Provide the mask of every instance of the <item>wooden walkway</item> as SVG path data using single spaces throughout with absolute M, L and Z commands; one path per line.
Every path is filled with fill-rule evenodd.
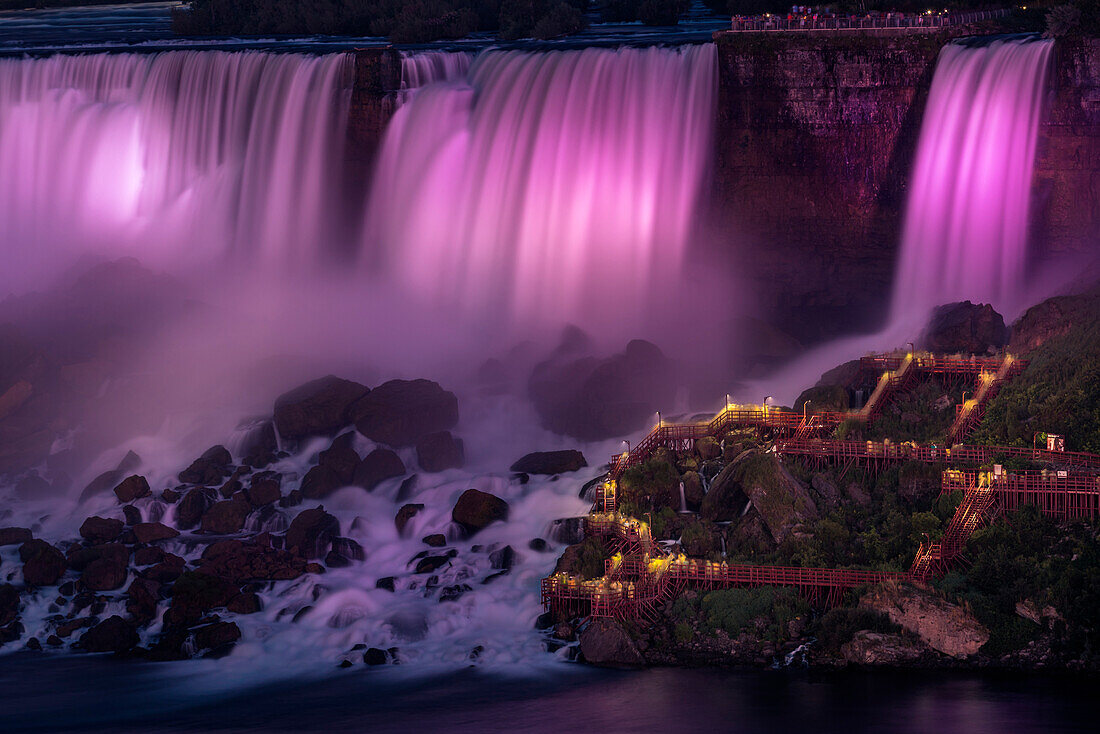
M 1007 355 L 1002 358 L 966 358 L 911 354 L 866 357 L 860 365 L 883 372 L 869 401 L 860 411 L 806 415 L 767 406 L 729 406 L 707 423 L 659 425 L 632 450 L 614 457 L 606 480 L 599 487 L 592 512 L 585 518 L 585 534 L 603 537 L 616 554 L 605 563 L 605 576 L 590 581 L 560 573 L 542 580 L 541 599 L 547 610 L 566 615 L 657 620 L 660 606 L 687 588 L 709 589 L 767 585 L 792 587 L 816 603 L 836 604 L 849 589 L 891 581 L 925 582 L 933 575 L 943 572 L 960 557 L 971 534 L 997 513 L 1035 504 L 1042 513 L 1064 519 L 1100 518 L 1100 455 L 1002 447 L 956 445 L 951 448 L 911 443 L 841 441 L 807 436 L 847 419 L 871 421 L 891 395 L 908 384 L 919 373 L 968 376 L 979 380 L 974 397 L 959 407 L 950 435 L 961 435 L 978 423 L 981 411 L 1003 383 L 1019 373 L 1027 363 Z M 617 512 L 618 479 L 626 468 L 642 463 L 660 447 L 675 451 L 692 451 L 695 440 L 746 427 L 775 433 L 777 454 L 799 457 L 813 464 L 827 463 L 881 465 L 891 462 L 914 461 L 974 468 L 1008 458 L 1022 458 L 1055 466 L 1055 470 L 1012 474 L 945 469 L 942 475 L 941 492 L 963 491 L 963 498 L 939 542 L 922 542 L 908 572 L 879 572 L 851 569 L 762 566 L 711 562 L 667 553 L 653 538 L 648 524 Z

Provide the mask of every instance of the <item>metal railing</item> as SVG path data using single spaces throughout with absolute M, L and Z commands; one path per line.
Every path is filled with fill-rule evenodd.
M 1012 12 L 1006 9 L 953 14 L 932 14 L 853 17 L 849 16 L 804 17 L 788 18 L 776 16 L 757 16 L 745 18 L 733 17 L 731 21 L 731 32 L 798 31 L 848 30 L 852 31 L 885 29 L 904 30 L 924 30 L 964 25 L 1008 16 Z

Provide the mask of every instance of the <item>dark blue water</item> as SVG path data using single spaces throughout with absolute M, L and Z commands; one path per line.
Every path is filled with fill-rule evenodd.
M 48 657 L 21 654 L 0 658 L 0 731 L 5 732 L 368 732 L 582 732 L 840 732 L 1012 734 L 1095 731 L 1095 678 L 889 672 L 825 674 L 662 669 L 639 672 L 599 671 L 572 665 L 528 678 L 492 675 L 473 670 L 431 679 L 401 678 L 397 670 L 350 669 L 320 680 L 278 684 L 217 694 L 205 690 L 218 664 L 153 665 L 86 656 Z M 190 681 L 178 674 L 194 666 Z

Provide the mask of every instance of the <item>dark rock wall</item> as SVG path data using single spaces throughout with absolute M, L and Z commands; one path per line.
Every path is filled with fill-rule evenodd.
M 872 326 L 882 316 L 893 276 L 893 259 L 904 209 L 906 176 L 917 143 L 923 111 L 938 52 L 949 36 L 939 32 L 913 35 L 718 34 L 719 92 L 715 157 L 714 216 L 749 283 L 768 284 L 756 293 L 761 304 L 776 310 L 779 324 L 809 342 L 838 329 Z
M 1060 41 L 1055 48 L 1055 64 L 1052 75 L 1050 104 L 1039 139 L 1031 220 L 1033 248 L 1039 256 L 1087 251 L 1100 243 L 1100 39 Z

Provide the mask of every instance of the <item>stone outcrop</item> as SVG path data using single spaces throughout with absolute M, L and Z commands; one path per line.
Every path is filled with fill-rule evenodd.
M 591 664 L 604 667 L 639 667 L 645 664 L 644 658 L 634 642 L 620 624 L 614 620 L 601 618 L 593 621 L 582 631 L 579 637 L 580 650 L 586 661 Z
M 588 465 L 581 451 L 574 450 L 560 450 L 547 452 L 534 452 L 527 454 L 513 463 L 510 467 L 510 471 L 521 473 L 551 475 L 576 471 Z
M 930 591 L 922 590 L 912 586 L 883 584 L 864 595 L 859 602 L 858 606 L 886 614 L 891 621 L 917 636 L 933 649 L 945 655 L 960 659 L 974 655 L 989 638 L 989 631 L 962 607 L 950 603 Z
M 357 430 L 372 441 L 395 447 L 411 446 L 429 434 L 454 428 L 458 421 L 458 402 L 454 394 L 444 390 L 438 383 L 423 379 L 411 380 L 392 380 L 379 386 L 354 403 L 350 410 Z
M 352 422 L 351 406 L 369 392 L 369 387 L 330 375 L 302 385 L 282 395 L 276 400 L 274 408 L 274 426 L 283 440 L 294 441 L 314 435 L 329 435 Z
M 988 304 L 974 304 L 968 301 L 940 305 L 934 311 L 927 326 L 918 339 L 917 347 L 938 353 L 984 354 L 996 351 L 1008 343 L 1009 331 L 1004 322 L 1003 317 Z
M 452 520 L 461 525 L 471 535 L 475 534 L 493 522 L 507 519 L 509 512 L 509 506 L 507 502 L 489 493 L 482 492 L 476 489 L 467 489 L 460 497 L 452 511 Z
M 416 443 L 417 464 L 426 472 L 439 472 L 454 468 L 461 468 L 465 463 L 464 446 L 462 440 L 454 438 L 449 431 L 438 431 L 421 437 Z
M 917 640 L 899 635 L 880 633 L 862 629 L 854 635 L 852 639 L 841 647 L 841 655 L 847 662 L 858 665 L 875 666 L 903 666 L 916 662 L 928 652 L 928 647 Z

